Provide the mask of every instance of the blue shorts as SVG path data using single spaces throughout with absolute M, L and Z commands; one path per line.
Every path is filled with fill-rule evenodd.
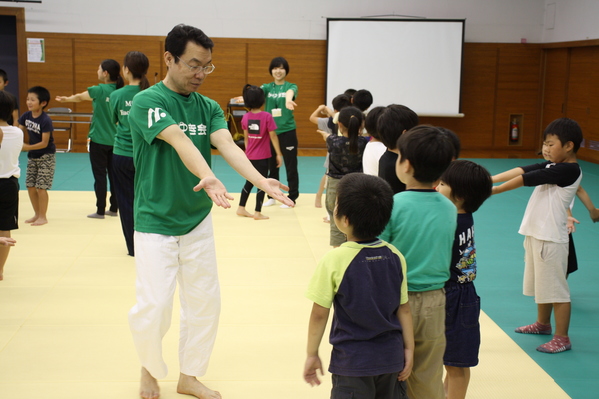
M 472 367 L 478 365 L 478 358 L 480 343 L 480 327 L 479 323 L 480 305 L 480 298 L 477 294 L 473 283 L 460 283 L 449 281 L 445 284 L 446 296 L 446 348 L 443 360 L 445 366 L 462 367 Z

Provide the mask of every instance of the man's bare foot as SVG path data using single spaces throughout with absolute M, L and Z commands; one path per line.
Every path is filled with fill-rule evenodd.
M 48 223 L 48 220 L 46 218 L 38 217 L 35 221 L 30 224 L 33 226 L 40 226 Z
M 194 396 L 200 399 L 221 399 L 222 397 L 219 392 L 213 391 L 208 388 L 194 377 L 190 376 L 180 373 L 180 376 L 177 388 L 177 392 L 180 394 L 185 394 Z
M 26 220 L 25 219 L 25 223 L 32 223 L 36 221 L 39 217 L 40 216 L 34 215 L 33 217 Z
M 253 215 L 251 214 L 244 208 L 239 207 L 236 213 L 238 216 L 247 217 L 253 217 Z
M 315 207 L 318 208 L 322 208 L 322 198 L 320 197 L 316 197 L 315 200 Z
M 255 214 L 253 216 L 254 219 L 257 220 L 265 220 L 269 219 L 269 217 L 260 213 L 261 212 L 255 212 Z
M 140 397 L 144 399 L 157 399 L 160 395 L 160 391 L 157 380 L 143 367 L 142 368 L 141 378 L 140 385 Z

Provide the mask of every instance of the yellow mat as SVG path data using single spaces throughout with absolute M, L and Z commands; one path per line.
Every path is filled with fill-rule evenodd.
M 34 227 L 22 222 L 32 214 L 26 193 L 21 191 L 20 228 L 12 233 L 18 244 L 12 248 L 5 270 L 5 280 L 0 282 L 0 399 L 60 398 L 113 399 L 137 398 L 140 368 L 127 325 L 127 312 L 134 303 L 134 260 L 127 256 L 118 218 L 108 217 L 103 220 L 87 219 L 86 215 L 93 212 L 95 200 L 92 192 L 50 192 L 49 225 Z M 222 293 L 222 312 L 218 336 L 208 373 L 202 380 L 210 387 L 220 391 L 225 399 L 324 399 L 330 396 L 330 374 L 326 374 L 321 387 L 311 388 L 301 378 L 305 352 L 307 325 L 311 303 L 303 297 L 303 292 L 319 258 L 328 250 L 328 225 L 321 221 L 326 211 L 314 207 L 314 194 L 300 196 L 296 209 L 281 209 L 277 206 L 262 209 L 271 220 L 257 221 L 235 215 L 236 202 L 230 210 L 215 208 L 213 213 Z M 473 369 L 468 398 L 525 398 L 530 397 L 569 398 L 558 385 L 483 313 L 481 321 L 483 339 L 479 366 Z M 178 324 L 175 320 L 164 341 L 165 357 L 170 369 L 168 377 L 161 381 L 162 398 L 183 398 L 176 393 Z M 330 345 L 324 341 L 321 350 L 323 361 L 328 364 Z M 254 204 L 252 194 L 248 209 Z

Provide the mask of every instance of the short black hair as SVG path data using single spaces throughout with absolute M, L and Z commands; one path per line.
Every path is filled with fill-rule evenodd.
M 289 74 L 290 69 L 288 63 L 286 59 L 282 57 L 276 57 L 271 60 L 271 62 L 269 68 L 269 74 L 273 75 L 272 74 L 272 70 L 275 68 L 281 67 L 286 70 L 286 75 Z
M 11 117 L 14 110 L 14 103 L 12 99 L 9 94 L 2 90 L 0 93 L 0 120 L 7 122 Z
M 260 108 L 265 102 L 265 95 L 263 90 L 259 87 L 254 85 L 246 84 L 243 89 L 242 95 L 243 95 L 244 104 L 247 108 L 254 109 Z
M 337 187 L 337 202 L 335 215 L 339 218 L 346 217 L 353 230 L 353 235 L 360 240 L 373 239 L 377 237 L 384 229 L 390 219 L 393 206 L 393 192 L 389 184 L 383 179 L 376 176 L 360 173 L 350 173 L 341 178 Z
M 340 111 L 344 108 L 352 105 L 351 101 L 351 97 L 345 94 L 340 94 L 333 98 L 332 102 L 333 108 L 336 111 Z
M 370 91 L 362 89 L 355 92 L 352 97 L 353 101 L 353 105 L 360 109 L 363 112 L 367 110 L 371 106 L 373 102 L 373 97 Z
M 212 40 L 201 30 L 192 26 L 181 24 L 174 27 L 168 34 L 165 40 L 165 51 L 169 52 L 175 57 L 174 62 L 179 63 L 179 58 L 185 51 L 188 42 L 192 42 L 208 50 L 212 51 L 214 44 Z
M 437 128 L 429 125 L 420 125 L 411 129 L 400 136 L 397 142 L 397 147 L 399 151 L 398 163 L 403 163 L 405 160 L 409 161 L 414 171 L 413 178 L 419 182 L 424 183 L 432 183 L 438 180 L 453 160 L 454 152 L 454 148 L 450 139 Z
M 345 90 L 344 94 L 348 95 L 350 98 L 355 94 L 357 90 L 351 88 L 347 88 L 349 89 Z
M 2 69 L 0 69 L 0 78 L 2 78 L 4 82 L 8 81 L 8 75 L 6 71 Z
M 50 92 L 45 88 L 41 86 L 35 86 L 28 89 L 27 93 L 31 93 L 36 94 L 41 105 L 42 102 L 46 102 L 46 106 L 45 104 L 42 108 L 44 110 L 49 103 L 50 99 Z
M 379 106 L 370 110 L 366 116 L 364 126 L 368 134 L 377 140 L 381 140 L 379 133 L 378 135 L 377 125 L 378 119 L 381 114 L 385 109 L 385 107 Z
M 397 140 L 402 134 L 404 130 L 407 131 L 419 124 L 419 119 L 417 114 L 409 108 L 402 105 L 393 104 L 386 107 L 386 108 L 381 114 L 378 119 L 376 128 L 381 140 L 388 149 L 392 150 L 396 149 Z
M 461 143 L 459 138 L 457 134 L 451 130 L 443 127 L 437 127 L 441 132 L 447 136 L 452 143 L 454 147 L 454 159 L 458 159 L 461 151 Z
M 554 135 L 558 137 L 563 147 L 569 141 L 573 143 L 573 152 L 576 153 L 580 147 L 583 139 L 582 131 L 580 125 L 574 120 L 567 118 L 560 118 L 551 122 L 544 131 L 543 136 L 544 141 L 548 135 Z
M 469 213 L 473 213 L 478 210 L 485 200 L 491 196 L 493 183 L 491 176 L 487 169 L 480 165 L 474 162 L 466 160 L 456 160 L 451 163 L 441 177 L 441 181 L 450 187 L 451 191 L 451 197 L 455 200 L 463 200 L 463 210 Z

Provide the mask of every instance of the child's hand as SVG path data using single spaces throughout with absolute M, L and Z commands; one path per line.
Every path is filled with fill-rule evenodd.
M 277 168 L 280 168 L 282 166 L 283 162 L 281 154 L 276 156 Z
M 321 381 L 319 380 L 317 371 L 320 370 L 320 375 L 323 376 L 324 374 L 320 358 L 317 356 L 309 356 L 306 360 L 304 371 L 303 375 L 306 382 L 310 384 L 311 386 L 320 385 Z
M 595 208 L 594 210 L 590 211 L 590 216 L 593 221 L 594 222 L 595 222 L 599 221 L 599 209 Z
M 569 216 L 567 220 L 567 227 L 568 233 L 574 233 L 576 230 L 575 223 L 577 224 L 581 223 L 578 220 L 573 217 Z
M 398 377 L 398 381 L 406 381 L 411 373 L 413 366 L 413 350 L 405 349 L 404 352 L 404 357 L 405 361 L 404 368 L 399 374 Z
M 13 246 L 16 244 L 16 240 L 10 237 L 0 237 L 0 245 L 9 246 Z

